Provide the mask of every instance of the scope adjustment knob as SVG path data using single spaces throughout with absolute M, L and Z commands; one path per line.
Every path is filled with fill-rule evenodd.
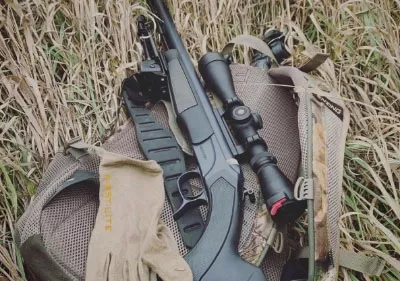
M 245 123 L 249 121 L 252 116 L 252 114 L 250 108 L 246 106 L 238 106 L 233 108 L 231 114 L 231 118 L 235 121 L 239 123 Z

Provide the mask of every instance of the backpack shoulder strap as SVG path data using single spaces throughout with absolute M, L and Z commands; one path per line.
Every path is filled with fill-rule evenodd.
M 273 53 L 268 45 L 262 40 L 254 36 L 250 35 L 243 35 L 245 34 L 235 37 L 226 44 L 222 51 L 223 54 L 231 55 L 235 45 L 242 45 L 258 51 L 270 57 L 273 63 L 272 67 L 278 67 L 279 65 Z M 316 69 L 321 65 L 329 58 L 329 54 L 319 52 L 312 55 L 305 63 L 298 67 L 298 69 L 306 73 L 308 73 Z
M 268 45 L 262 40 L 254 36 L 250 35 L 244 35 L 244 34 L 238 36 L 234 38 L 223 48 L 222 53 L 225 54 L 231 55 L 234 47 L 236 45 L 243 45 L 249 47 L 262 53 L 268 56 L 272 59 L 273 65 L 274 67 L 278 66 L 277 60 L 276 59 L 273 53 Z
M 385 261 L 377 256 L 376 255 L 368 256 L 362 253 L 358 252 L 358 253 L 343 249 L 339 249 L 339 266 L 359 272 L 369 276 L 380 276 L 383 270 L 385 265 Z M 300 249 L 297 255 L 299 259 L 309 258 L 309 247 L 304 247 Z

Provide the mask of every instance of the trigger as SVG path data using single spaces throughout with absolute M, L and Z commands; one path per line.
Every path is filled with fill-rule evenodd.
M 195 196 L 192 196 L 188 198 L 183 197 L 183 201 L 180 207 L 179 208 L 173 215 L 174 220 L 178 220 L 184 213 L 193 208 L 196 208 L 204 205 L 208 205 L 208 198 L 204 191 L 199 194 Z

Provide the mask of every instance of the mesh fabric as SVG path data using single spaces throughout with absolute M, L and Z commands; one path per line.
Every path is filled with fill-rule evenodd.
M 339 224 L 338 226 L 340 212 L 341 198 L 341 179 L 337 175 L 341 175 L 342 163 L 340 151 L 343 155 L 343 151 L 338 150 L 340 147 L 342 127 L 342 123 L 331 111 L 327 110 L 325 116 L 327 127 L 327 133 L 328 159 L 330 159 L 328 162 L 328 192 L 327 196 L 328 204 L 328 238 L 333 256 L 337 256 L 339 247 Z
M 98 187 L 93 185 L 83 184 L 78 184 L 66 189 L 58 194 L 43 210 L 40 223 L 43 241 L 50 254 L 64 270 L 78 279 L 85 275 L 85 262 L 88 252 L 88 248 L 91 232 L 93 228 L 98 206 Z

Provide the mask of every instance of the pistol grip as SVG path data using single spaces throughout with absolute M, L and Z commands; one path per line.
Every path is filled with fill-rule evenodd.
M 220 178 L 209 187 L 209 200 L 210 200 L 208 224 L 202 236 L 196 245 L 184 258 L 188 263 L 193 273 L 194 281 L 218 281 L 222 280 L 241 281 L 245 280 L 266 281 L 264 274 L 261 269 L 245 261 L 239 256 L 237 248 L 240 229 L 240 215 L 239 194 L 237 188 L 233 186 L 223 178 Z

